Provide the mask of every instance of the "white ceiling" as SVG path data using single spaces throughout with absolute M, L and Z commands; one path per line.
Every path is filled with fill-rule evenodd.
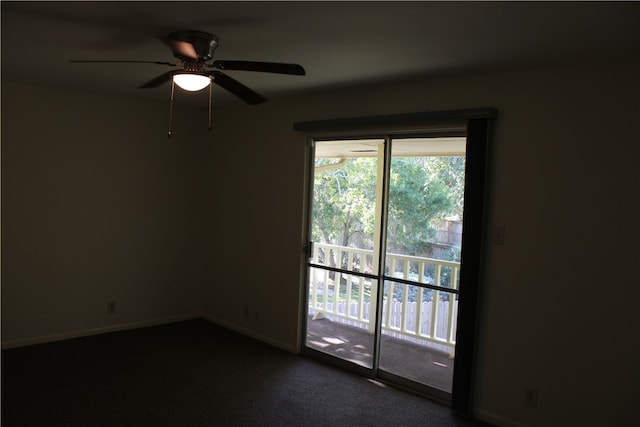
M 174 30 L 194 29 L 214 33 L 221 39 L 215 58 L 299 63 L 307 69 L 306 77 L 236 71 L 228 71 L 229 75 L 269 98 L 358 85 L 365 85 L 413 78 L 507 70 L 549 65 L 636 58 L 640 55 L 640 2 L 259 2 L 2 2 L 2 79 L 123 96 L 168 99 L 169 85 L 153 89 L 137 89 L 139 85 L 168 70 L 166 66 L 147 64 L 70 64 L 69 59 L 99 59 L 173 61 L 170 51 L 158 38 Z M 217 102 L 242 102 L 214 86 Z

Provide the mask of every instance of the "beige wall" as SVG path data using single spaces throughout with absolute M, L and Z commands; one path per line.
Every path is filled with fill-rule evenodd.
M 210 148 L 204 114 L 201 132 L 191 131 L 176 116 L 175 137 L 170 140 L 166 137 L 168 104 L 156 105 L 137 101 L 70 93 L 3 82 L 2 89 L 2 339 L 4 344 L 17 344 L 94 332 L 139 322 L 145 323 L 200 313 L 203 270 L 205 181 L 202 160 Z M 107 315 L 107 301 L 117 302 L 117 313 Z
M 59 92 L 2 83 L 2 340 L 15 340 L 203 312 L 212 320 L 290 350 L 298 347 L 306 151 L 303 137 L 292 130 L 292 122 L 344 117 L 494 106 L 499 111 L 492 148 L 489 193 L 489 224 L 506 226 L 505 246 L 487 245 L 479 336 L 475 415 L 504 426 L 631 425 L 636 420 L 639 339 L 636 330 L 640 293 L 636 261 L 640 208 L 634 200 L 638 188 L 637 159 L 640 154 L 637 126 L 640 63 L 552 69 L 411 82 L 277 100 L 251 107 L 237 103 L 216 107 L 213 135 L 200 130 L 200 118 L 183 116 L 183 123 L 192 123 L 171 141 L 165 138 L 166 106 Z M 525 387 L 540 389 L 539 409 L 531 409 L 523 405 Z M 106 300 L 117 299 L 121 311 L 114 317 L 106 314 Z M 244 317 L 244 306 L 249 305 L 252 315 Z
M 552 69 L 416 82 L 337 92 L 286 100 L 274 100 L 256 108 L 228 109 L 218 117 L 221 127 L 216 149 L 225 162 L 215 162 L 211 200 L 218 206 L 210 224 L 213 241 L 210 276 L 206 288 L 206 311 L 216 320 L 285 347 L 297 345 L 302 242 L 305 150 L 304 137 L 291 130 L 292 122 L 345 117 L 485 107 L 499 109 L 491 158 L 488 223 L 507 227 L 505 246 L 487 246 L 477 370 L 476 415 L 500 425 L 629 425 L 635 417 L 640 370 L 637 363 L 638 336 L 635 332 L 640 298 L 640 285 L 636 264 L 640 234 L 636 223 L 640 210 L 635 200 L 639 182 L 637 161 L 640 151 L 637 127 L 640 63 Z M 524 407 L 524 388 L 539 388 L 539 409 Z M 259 311 L 258 321 L 242 316 L 244 303 Z M 239 254 L 251 252 L 250 268 Z

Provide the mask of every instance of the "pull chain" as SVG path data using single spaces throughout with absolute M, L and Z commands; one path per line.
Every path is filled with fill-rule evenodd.
M 175 84 L 172 78 L 171 90 L 170 105 L 169 120 L 169 124 L 168 137 L 169 139 L 172 135 L 172 122 L 173 106 L 174 96 Z
M 209 86 L 209 111 L 208 126 L 208 130 L 211 131 L 212 129 L 212 83 L 210 83 Z
M 175 83 L 172 78 L 171 89 L 170 104 L 169 119 L 169 123 L 168 138 L 172 137 L 172 122 L 174 99 L 175 87 Z M 208 116 L 208 130 L 211 131 L 212 129 L 212 84 L 209 84 L 209 93 Z

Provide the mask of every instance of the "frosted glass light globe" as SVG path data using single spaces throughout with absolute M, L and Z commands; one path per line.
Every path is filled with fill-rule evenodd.
M 198 91 L 203 89 L 207 87 L 211 82 L 211 78 L 207 76 L 199 74 L 178 74 L 173 77 L 174 83 L 184 90 L 189 91 Z

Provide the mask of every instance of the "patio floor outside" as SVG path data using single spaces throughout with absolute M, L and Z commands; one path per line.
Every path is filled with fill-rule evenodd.
M 381 340 L 380 369 L 410 379 L 450 393 L 453 375 L 453 360 L 448 353 L 440 351 L 418 344 L 383 334 Z M 314 320 L 309 315 L 307 323 L 307 346 L 314 349 L 327 353 L 363 366 L 370 366 L 373 352 L 373 342 L 372 337 L 367 330 L 325 318 Z

